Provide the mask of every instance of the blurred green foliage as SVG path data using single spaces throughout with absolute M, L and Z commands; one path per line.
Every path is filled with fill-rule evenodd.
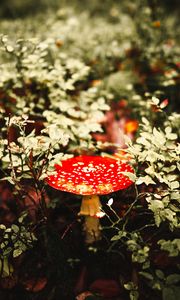
M 69 6 L 76 8 L 79 10 L 86 10 L 90 11 L 92 15 L 105 13 L 114 5 L 118 7 L 125 7 L 129 6 L 129 2 L 124 0 L 120 1 L 116 0 L 104 0 L 102 5 L 102 2 L 98 0 L 83 0 L 83 4 L 81 0 L 39 0 L 38 2 L 35 0 L 1 0 L 0 7 L 0 16 L 4 18 L 14 18 L 25 17 L 28 15 L 32 15 L 35 13 L 41 12 L 49 9 L 51 10 L 55 10 L 60 7 Z M 163 1 L 159 0 L 149 0 L 148 3 L 155 11 L 159 7 L 165 8 L 167 12 L 170 11 L 174 11 L 178 9 L 179 5 L 179 0 L 167 0 Z M 141 6 L 146 5 L 146 1 L 136 0 L 136 4 L 141 2 Z

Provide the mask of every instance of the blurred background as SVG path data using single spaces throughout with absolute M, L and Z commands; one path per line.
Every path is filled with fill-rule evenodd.
M 122 1 L 114 0 L 104 0 L 102 5 L 102 1 L 98 0 L 82 0 L 84 1 L 78 0 L 38 0 L 40 1 L 32 0 L 0 0 L 0 18 L 15 18 L 24 17 L 28 15 L 40 12 L 45 12 L 46 9 L 55 10 L 59 7 L 62 7 L 66 5 L 75 7 L 82 10 L 91 10 L 92 13 L 97 13 L 106 10 L 112 6 L 112 5 L 121 6 L 128 3 L 131 3 L 133 1 L 128 1 L 120 0 Z M 149 4 L 155 7 L 161 6 L 167 9 L 167 13 L 172 13 L 172 11 L 176 12 L 180 9 L 180 5 L 178 0 L 148 0 Z M 147 1 L 143 1 L 135 0 L 134 3 L 142 2 L 142 4 Z

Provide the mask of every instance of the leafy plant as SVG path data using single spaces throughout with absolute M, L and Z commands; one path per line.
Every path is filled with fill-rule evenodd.
M 109 229 L 118 233 L 111 238 L 112 244 L 109 251 L 120 251 L 125 260 L 126 251 L 131 253 L 131 262 L 134 266 L 136 274 L 134 284 L 139 286 L 141 279 L 139 276 L 141 274 L 151 281 L 150 286 L 154 289 L 161 290 L 163 299 L 171 298 L 175 300 L 176 294 L 171 293 L 174 287 L 175 291 L 174 283 L 179 280 L 176 267 L 174 273 L 166 275 L 166 280 L 164 275 L 162 284 L 158 283 L 152 273 L 159 262 L 155 259 L 155 255 L 167 255 L 166 263 L 170 262 L 171 257 L 177 257 L 179 250 L 179 240 L 177 234 L 177 230 L 179 227 L 179 211 L 178 207 L 179 201 L 179 184 L 178 180 L 179 164 L 179 145 L 177 140 L 178 136 L 172 131 L 172 127 L 169 120 L 166 120 L 164 129 L 153 127 L 147 119 L 143 117 L 139 136 L 133 144 L 129 139 L 127 151 L 130 155 L 136 170 L 135 190 L 136 194 L 135 200 L 127 206 L 126 210 L 120 218 L 114 211 L 117 220 L 110 219 L 112 224 Z M 142 225 L 137 227 L 132 224 L 137 223 Z M 164 274 L 160 269 L 156 274 Z M 148 216 L 146 220 L 140 219 L 144 216 Z M 164 236 L 168 237 L 168 240 L 161 238 Z M 127 289 L 131 290 L 130 286 L 128 285 Z M 130 296 L 133 300 L 135 296 Z

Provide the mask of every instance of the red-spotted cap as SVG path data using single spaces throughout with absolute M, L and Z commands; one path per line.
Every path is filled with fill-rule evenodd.
M 133 168 L 129 165 L 118 160 L 112 158 L 99 156 L 91 156 L 81 155 L 83 156 L 78 156 L 62 161 L 61 160 L 61 165 L 55 165 L 56 171 L 56 175 L 50 175 L 47 179 L 48 184 L 52 187 L 59 190 L 81 195 L 99 195 L 108 194 L 120 190 L 128 188 L 133 182 L 129 177 L 123 174 L 123 172 L 127 172 L 134 173 Z

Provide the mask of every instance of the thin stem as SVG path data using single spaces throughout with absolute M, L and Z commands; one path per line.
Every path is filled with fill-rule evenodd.
M 140 228 L 132 232 L 135 233 L 133 232 L 138 232 L 144 230 L 146 228 L 153 227 L 157 225 L 154 223 L 152 224 L 147 224 Z
M 61 239 L 65 239 L 64 238 L 68 232 L 72 227 L 76 221 L 77 220 L 74 221 L 70 224 L 68 225 L 66 229 L 61 236 Z
M 11 117 L 9 116 L 8 120 L 7 129 L 7 140 L 8 144 L 7 147 L 8 145 L 8 150 L 10 162 L 11 167 L 12 171 L 12 177 L 14 181 L 14 183 L 17 183 L 17 179 L 16 172 L 14 167 L 12 155 L 10 143 L 10 121 Z

